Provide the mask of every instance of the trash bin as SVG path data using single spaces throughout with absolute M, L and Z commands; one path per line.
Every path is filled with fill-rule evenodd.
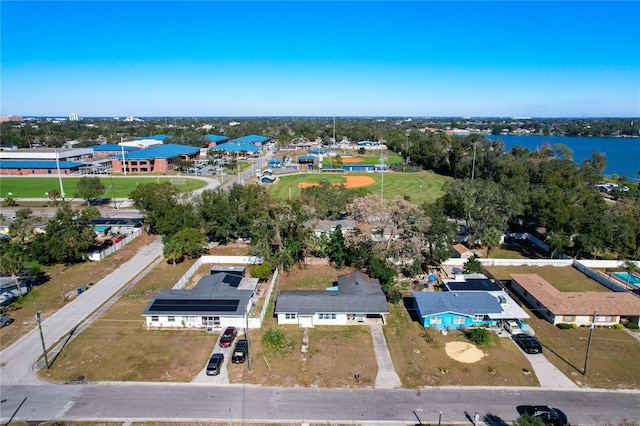
M 83 292 L 82 288 L 77 288 L 77 293 L 78 295 L 82 294 L 82 290 Z
M 87 291 L 87 285 L 83 285 L 82 287 L 82 291 L 85 292 Z

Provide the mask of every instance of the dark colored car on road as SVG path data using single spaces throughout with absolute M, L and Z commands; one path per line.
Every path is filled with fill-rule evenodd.
M 534 337 L 526 334 L 517 334 L 512 336 L 512 338 L 522 349 L 524 351 L 529 354 L 533 354 L 542 353 L 542 347 L 538 340 Z
M 227 327 L 223 333 L 220 339 L 219 346 L 224 348 L 229 347 L 230 347 L 234 340 L 237 334 L 237 331 L 235 327 Z
M 241 339 L 237 341 L 234 349 L 232 357 L 232 363 L 244 363 L 248 355 L 248 340 L 244 339 Z
M 568 421 L 567 417 L 563 412 L 556 408 L 554 408 L 544 405 L 534 405 L 530 406 L 520 406 L 516 409 L 521 416 L 525 414 L 539 419 L 543 421 L 546 426 L 568 426 Z
M 221 353 L 214 353 L 209 360 L 206 369 L 206 374 L 211 376 L 220 374 L 221 370 L 224 360 L 224 355 Z

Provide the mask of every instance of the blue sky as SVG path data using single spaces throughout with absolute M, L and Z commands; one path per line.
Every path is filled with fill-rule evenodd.
M 340 2 L 224 2 L 112 1 L 35 2 L 1 1 L 0 114 L 65 116 L 73 112 L 83 116 L 422 116 L 640 117 L 640 2 L 546 1 L 524 2 L 428 2 Z

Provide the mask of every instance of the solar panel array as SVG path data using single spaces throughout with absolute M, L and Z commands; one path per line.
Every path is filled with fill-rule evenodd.
M 183 312 L 197 312 L 204 311 L 227 312 L 235 312 L 239 304 L 239 299 L 215 300 L 193 299 L 156 299 L 153 303 L 149 310 L 151 312 L 170 312 L 174 311 Z
M 227 274 L 226 274 L 222 281 L 223 283 L 228 284 L 233 287 L 238 287 L 242 279 L 241 277 L 235 275 Z

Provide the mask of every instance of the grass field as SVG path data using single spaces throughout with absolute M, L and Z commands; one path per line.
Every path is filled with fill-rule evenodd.
M 103 197 L 114 197 L 115 191 L 115 198 L 128 198 L 129 194 L 140 184 L 172 182 L 181 192 L 188 192 L 206 186 L 206 181 L 200 179 L 186 178 L 180 176 L 172 177 L 150 177 L 134 176 L 132 177 L 101 177 L 101 183 L 106 187 Z M 60 185 L 57 177 L 2 177 L 0 184 L 0 198 L 6 198 L 11 191 L 13 198 L 17 200 L 21 198 L 46 198 L 45 193 L 53 189 L 60 191 Z M 77 185 L 81 177 L 63 177 L 62 181 L 64 190 L 67 198 L 73 198 L 77 190 Z
M 384 174 L 384 199 L 393 199 L 397 197 L 406 197 L 415 202 L 432 202 L 442 194 L 442 186 L 450 178 L 428 172 L 414 173 L 400 173 L 390 172 Z M 381 194 L 383 174 L 377 173 L 347 173 L 339 175 L 335 174 L 305 173 L 278 177 L 278 182 L 268 187 L 268 191 L 280 199 L 299 196 L 301 192 L 300 183 L 318 183 L 324 180 L 336 184 L 345 183 L 343 176 L 364 176 L 372 178 L 376 183 L 364 187 L 374 194 Z

